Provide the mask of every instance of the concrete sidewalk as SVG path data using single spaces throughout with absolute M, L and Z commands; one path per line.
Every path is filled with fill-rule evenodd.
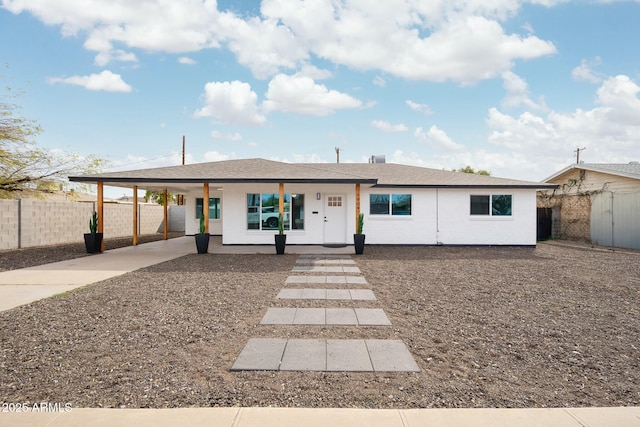
M 217 427 L 283 427 L 295 426 L 328 427 L 353 426 L 382 427 L 546 427 L 640 427 L 640 407 L 616 407 L 611 408 L 492 409 L 314 409 L 292 408 L 190 408 L 168 409 L 73 409 L 69 412 L 56 412 L 0 413 L 0 426 L 31 427 L 45 426 L 50 427 L 103 427 L 134 425 L 138 427 L 200 426 Z

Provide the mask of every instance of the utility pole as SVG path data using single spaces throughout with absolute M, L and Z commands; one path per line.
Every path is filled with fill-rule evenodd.
M 339 147 L 335 147 L 336 155 L 336 163 L 339 164 L 340 162 L 340 153 L 341 149 Z
M 574 153 L 576 153 L 576 164 L 579 164 L 580 162 L 580 152 L 586 150 L 586 147 L 581 148 L 577 147 L 575 151 L 574 149 Z
M 182 164 L 184 167 L 185 163 L 185 135 L 183 135 L 182 140 Z

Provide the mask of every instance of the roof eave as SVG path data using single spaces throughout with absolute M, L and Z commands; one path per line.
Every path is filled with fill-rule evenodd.
M 208 179 L 196 178 L 184 178 L 180 179 L 172 178 L 129 178 L 119 177 L 83 176 L 68 177 L 70 182 L 96 183 L 101 182 L 105 183 L 136 184 L 182 184 L 215 183 L 223 184 L 228 183 L 240 183 L 244 184 L 249 183 L 291 183 L 304 184 L 308 183 L 315 184 L 319 183 L 326 184 L 376 184 L 377 179 L 350 179 L 346 178 L 332 179 L 328 178 L 324 179 L 310 178 L 289 178 L 285 179 L 281 178 L 212 178 Z
M 487 185 L 477 184 L 469 185 L 455 184 L 448 185 L 438 184 L 425 185 L 417 184 L 410 185 L 400 184 L 377 184 L 372 187 L 374 188 L 427 188 L 435 189 L 439 188 L 456 189 L 490 188 L 501 189 L 531 189 L 540 190 L 555 189 L 559 186 L 555 184 L 544 184 L 539 184 L 494 184 Z

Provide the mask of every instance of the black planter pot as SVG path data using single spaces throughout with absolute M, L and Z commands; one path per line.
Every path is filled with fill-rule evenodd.
M 279 256 L 285 253 L 286 239 L 286 234 L 276 234 L 275 236 L 274 234 L 275 240 L 276 252 Z
M 353 234 L 354 240 L 355 255 L 359 255 L 363 254 L 365 242 L 365 234 Z
M 195 240 L 198 254 L 206 254 L 208 251 L 210 236 L 210 234 L 206 233 L 198 233 L 200 234 L 195 234 Z
M 87 253 L 101 253 L 102 249 L 103 233 L 85 233 L 84 236 L 85 246 Z

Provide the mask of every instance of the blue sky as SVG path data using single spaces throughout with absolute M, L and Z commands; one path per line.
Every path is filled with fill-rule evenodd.
M 580 158 L 589 163 L 623 163 L 640 159 L 640 25 L 640 1 L 495 0 L 389 0 L 372 6 L 369 0 L 272 0 L 254 1 L 150 0 L 142 3 L 125 0 L 0 0 L 0 46 L 3 84 L 23 91 L 21 115 L 37 120 L 45 130 L 36 142 L 43 147 L 99 156 L 110 161 L 109 170 L 130 169 L 180 164 L 182 134 L 187 138 L 187 163 L 256 157 L 285 161 L 335 162 L 335 147 L 341 148 L 341 162 L 365 162 L 370 155 L 386 155 L 387 161 L 443 169 L 471 166 L 504 177 L 539 181 L 575 161 L 575 147 L 586 147 Z

